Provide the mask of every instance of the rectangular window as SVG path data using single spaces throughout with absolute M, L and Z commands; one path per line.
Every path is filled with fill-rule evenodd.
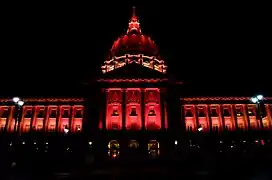
M 219 129 L 217 124 L 214 124 L 212 129 L 214 132 L 218 132 Z
M 5 127 L 5 125 L 2 125 L 1 127 L 1 131 L 4 131 Z
M 30 125 L 25 125 L 25 129 L 26 131 L 30 130 Z
M 190 125 L 187 126 L 187 131 L 190 132 L 192 132 L 192 126 Z
M 113 109 L 112 116 L 119 116 L 118 110 L 118 106 L 113 106 Z
M 231 116 L 230 113 L 229 109 L 228 108 L 224 108 L 223 112 L 223 116 L 226 117 Z
M 239 129 L 244 129 L 244 124 L 243 123 L 239 123 L 238 126 Z
M 149 109 L 148 116 L 156 116 L 156 112 L 155 111 L 154 106 L 150 106 Z
M 52 109 L 50 114 L 50 118 L 57 118 L 57 110 L 56 109 Z
M 54 132 L 55 130 L 55 125 L 50 125 L 49 130 L 50 132 Z
M 226 124 L 225 126 L 225 130 L 227 130 L 227 131 L 231 129 L 231 128 L 230 124 Z
M 41 131 L 43 127 L 41 126 L 43 125 L 38 125 L 37 128 L 38 131 Z
M 69 109 L 63 109 L 62 119 L 63 118 L 69 118 L 70 116 Z
M 81 130 L 81 126 L 80 125 L 76 125 L 76 132 L 80 132 Z
M 76 108 L 74 117 L 77 118 L 82 118 L 82 110 L 78 109 L 77 110 Z
M 9 113 L 8 109 L 4 109 L 2 114 L 1 117 L 2 118 L 8 118 Z
M 211 111 L 211 116 L 213 117 L 217 117 L 218 116 L 217 109 L 213 108 Z
M 201 107 L 198 111 L 198 116 L 201 117 L 206 117 L 203 107 L 202 109 Z
M 185 117 L 193 117 L 193 114 L 191 109 L 186 109 L 185 112 L 186 110 L 185 115 Z
M 39 110 L 37 113 L 37 118 L 44 118 L 45 111 L 43 110 Z
M 32 116 L 32 114 L 31 110 L 27 110 L 27 111 L 24 116 L 26 118 L 31 118 Z
M 132 105 L 131 110 L 130 116 L 137 116 L 136 107 L 137 106 L 133 106 Z

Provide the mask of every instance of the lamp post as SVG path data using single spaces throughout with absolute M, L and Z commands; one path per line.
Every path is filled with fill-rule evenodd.
M 67 136 L 67 135 L 69 132 L 69 131 L 68 127 L 65 127 L 64 130 L 64 135 Z
M 15 98 L 12 98 L 12 101 L 15 105 L 14 122 L 15 120 L 14 127 L 14 132 L 16 135 L 14 137 L 14 141 L 19 141 L 19 137 L 17 137 L 18 134 L 20 130 L 21 115 L 22 111 L 21 111 L 24 104 L 24 102 L 21 98 L 17 97 L 13 97 Z M 12 162 L 12 165 L 13 167 L 17 165 L 16 164 L 17 159 L 16 161 L 18 154 L 19 149 L 18 151 L 19 145 L 17 148 L 16 146 L 13 153 L 14 158 Z M 13 143 L 16 145 L 16 144 L 18 145 L 17 143 Z
M 15 118 L 14 128 L 14 132 L 17 133 L 20 131 L 20 127 L 21 115 L 21 111 L 24 104 L 24 102 L 21 98 L 17 97 L 14 97 L 12 100 L 15 105 L 15 112 L 14 117 L 15 115 L 14 119 Z
M 197 129 L 199 131 L 197 132 L 202 132 L 203 130 L 203 129 L 202 125 L 199 125 Z
M 257 95 L 255 96 L 254 96 L 250 99 L 252 103 L 253 102 L 255 105 L 256 103 L 256 117 L 257 119 L 260 123 L 261 129 L 263 129 L 263 123 L 262 121 L 263 115 L 262 111 L 261 106 L 263 103 L 263 95 Z

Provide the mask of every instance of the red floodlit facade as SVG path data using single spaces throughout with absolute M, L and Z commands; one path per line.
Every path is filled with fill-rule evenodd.
M 257 106 L 251 103 L 249 97 L 206 97 L 204 98 L 182 98 L 185 125 L 187 131 L 191 131 L 196 132 L 199 126 L 203 127 L 203 132 L 222 132 L 225 130 L 231 131 L 235 131 L 240 130 L 245 131 L 254 130 L 252 131 L 265 130 L 272 130 L 272 125 L 271 112 L 272 108 L 271 104 L 265 102 L 263 109 L 264 115 L 261 117 L 262 121 L 258 118 L 257 111 Z M 271 103 L 272 98 L 268 97 L 263 100 Z M 207 102 L 213 102 L 208 104 Z
M 106 121 L 106 130 L 119 130 L 123 129 L 130 130 L 143 130 L 141 129 L 150 130 L 160 130 L 163 126 L 165 129 L 165 123 L 163 124 L 161 113 L 161 100 L 160 93 L 161 93 L 159 88 L 122 88 L 109 88 L 105 90 L 107 99 L 106 108 L 106 116 L 105 120 L 101 119 L 101 121 Z M 166 107 L 164 107 L 163 111 L 166 111 Z
M 86 96 L 95 96 L 95 98 L 48 98 L 24 99 L 25 103 L 19 117 L 19 129 L 20 133 L 37 132 L 49 133 L 54 132 L 63 133 L 64 129 L 68 129 L 71 134 L 86 132 L 90 132 L 90 129 L 96 129 L 100 132 L 112 132 L 107 137 L 107 142 L 118 139 L 118 133 L 122 132 L 149 132 L 147 139 L 152 140 L 150 146 L 160 147 L 157 141 L 166 136 L 162 136 L 172 131 L 176 131 L 175 135 L 181 134 L 185 132 L 197 132 L 198 128 L 202 128 L 203 133 L 214 132 L 222 132 L 226 130 L 230 132 L 234 132 L 238 130 L 246 131 L 253 130 L 272 130 L 272 98 L 268 97 L 264 98 L 264 104 L 262 120 L 258 119 L 256 105 L 250 102 L 250 97 L 199 97 L 189 98 L 178 95 L 175 98 L 171 91 L 171 87 L 183 86 L 183 83 L 175 82 L 167 76 L 167 65 L 161 58 L 155 43 L 150 37 L 143 34 L 141 29 L 139 20 L 134 11 L 129 23 L 127 32 L 116 40 L 113 44 L 108 57 L 104 62 L 101 68 L 102 72 L 91 86 L 99 87 L 99 93 Z M 14 132 L 15 121 L 14 116 L 15 107 L 12 103 L 10 99 L 0 99 L 0 123 L 1 131 L 10 133 Z M 90 113 L 90 108 L 88 104 L 98 104 L 94 113 Z M 179 103 L 171 103 L 175 101 L 170 100 L 172 95 Z M 135 135 L 126 137 L 129 139 L 137 139 Z M 179 109 L 178 113 L 173 114 L 175 108 Z M 91 101 L 96 98 L 98 101 Z M 171 137 L 178 139 L 180 137 Z M 95 117 L 95 113 L 99 114 Z M 91 123 L 96 121 L 99 123 Z
M 82 130 L 83 113 L 84 107 L 82 103 L 85 100 L 81 99 L 59 99 L 24 99 L 26 105 L 23 106 L 21 113 L 19 117 L 20 121 L 20 126 L 19 132 L 26 133 L 31 131 L 44 132 L 63 132 L 65 128 L 69 128 L 72 133 L 81 132 Z M 11 104 L 11 99 L 1 99 L 0 114 L 0 119 L 1 131 L 14 132 L 15 119 L 14 118 L 15 110 L 15 106 Z

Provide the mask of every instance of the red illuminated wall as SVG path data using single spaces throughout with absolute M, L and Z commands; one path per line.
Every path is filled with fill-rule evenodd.
M 58 131 L 63 132 L 65 128 L 70 128 L 70 123 L 71 111 L 70 106 L 61 106 L 60 109 L 59 120 L 58 127 Z
M 83 106 L 77 105 L 72 107 L 71 122 L 71 128 L 73 132 L 81 132 L 83 127 Z
M 22 132 L 26 132 L 30 131 L 31 123 L 31 119 L 33 114 L 33 110 L 32 106 L 24 106 L 23 110 L 22 114 L 23 112 L 23 114 L 20 127 L 20 131 Z
M 203 127 L 203 132 L 216 131 L 221 131 L 225 130 L 234 131 L 238 129 L 244 131 L 250 130 L 257 130 L 261 128 L 260 124 L 257 120 L 256 115 L 256 105 L 252 104 L 213 104 L 209 105 L 201 104 L 194 105 L 190 104 L 183 105 L 184 119 L 187 131 L 197 131 L 198 127 L 199 126 Z M 266 105 L 266 117 L 264 117 L 262 121 L 263 123 L 264 129 L 272 129 L 272 124 L 271 113 L 269 110 L 270 105 Z
M 141 110 L 141 93 L 140 89 L 134 88 L 130 88 L 126 89 L 126 129 L 135 130 L 140 130 L 142 126 L 141 119 L 142 119 Z
M 208 118 L 208 113 L 207 109 L 208 110 L 206 105 L 199 105 L 198 107 L 197 105 L 197 110 L 198 124 L 202 127 L 204 132 L 209 131 L 210 124 Z M 203 111 L 204 116 L 200 115 L 202 114 Z
M 161 129 L 161 109 L 160 104 L 161 106 L 160 99 L 160 90 L 157 88 L 148 88 L 150 89 L 146 89 L 144 98 L 145 100 L 145 128 L 148 130 L 157 130 Z
M 30 130 L 34 131 L 55 132 L 63 132 L 63 127 L 65 126 L 69 128 L 70 132 L 78 132 L 82 131 L 83 107 L 82 105 L 65 105 L 61 106 L 57 105 L 51 105 L 47 106 L 41 105 L 34 106 L 30 105 L 23 106 L 21 117 L 20 127 L 19 131 L 23 133 L 31 131 Z M 1 130 L 5 129 L 9 132 L 14 132 L 14 124 L 15 122 L 13 117 L 12 119 L 12 114 L 14 114 L 14 106 L 0 106 L 0 122 Z
M 122 129 L 122 105 L 123 97 L 122 99 L 123 94 L 122 93 L 122 89 L 116 88 L 118 89 L 108 89 L 106 93 L 107 98 L 106 111 L 106 129 L 111 130 L 111 129 L 118 130 Z
M 166 129 L 168 129 L 168 118 L 167 105 L 165 101 L 164 108 L 164 114 L 165 118 L 164 127 Z
M 208 106 L 207 104 L 207 108 L 209 108 L 209 112 L 210 114 L 208 118 L 210 118 L 210 124 L 211 122 L 210 126 L 211 126 L 213 131 L 222 131 L 223 129 L 223 121 L 222 116 L 221 112 L 222 113 L 219 105 L 213 104 L 215 105 L 210 105 Z
M 228 130 L 232 130 L 231 131 L 236 129 L 234 116 L 233 107 L 232 105 L 223 105 L 223 113 L 225 128 L 230 129 Z
M 189 131 L 190 131 L 190 129 L 193 131 L 195 131 L 197 127 L 196 116 L 195 107 L 192 105 L 185 105 L 184 108 L 184 114 L 185 120 L 186 130 Z

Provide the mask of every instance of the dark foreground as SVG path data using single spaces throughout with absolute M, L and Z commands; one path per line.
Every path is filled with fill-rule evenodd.
M 66 171 L 64 169 L 61 171 L 53 171 L 48 168 L 44 167 L 40 169 L 33 167 L 27 171 L 24 168 L 10 171 L 5 173 L 0 179 L 42 179 L 46 180 L 53 179 L 69 179 L 73 180 L 88 179 L 139 179 L 143 178 L 160 179 L 240 179 L 238 180 L 247 179 L 272 179 L 271 162 L 272 161 L 258 158 L 250 159 L 247 160 L 233 157 L 227 157 L 224 159 L 208 159 L 196 157 L 186 161 L 173 162 L 157 160 L 151 160 L 144 163 L 137 162 L 133 162 L 122 163 L 117 161 L 113 161 L 104 165 L 88 166 L 83 167 L 72 170 Z

